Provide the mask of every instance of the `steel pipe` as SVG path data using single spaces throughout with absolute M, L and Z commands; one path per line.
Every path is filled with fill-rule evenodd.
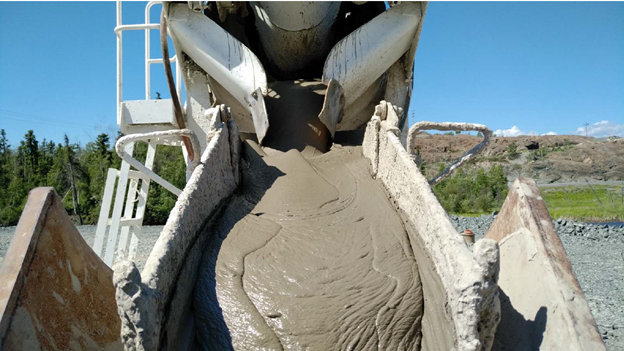
M 477 131 L 482 132 L 484 137 L 483 141 L 468 151 L 461 157 L 452 164 L 429 181 L 430 186 L 436 185 L 483 150 L 485 146 L 489 143 L 492 132 L 487 126 L 480 124 L 466 123 L 444 122 L 439 123 L 435 122 L 422 121 L 415 124 L 409 129 L 406 146 L 410 155 L 414 155 L 414 145 L 417 132 L 424 130 L 457 131 Z
M 179 130 L 174 130 L 137 134 L 133 134 L 122 137 L 115 143 L 115 150 L 121 159 L 144 174 L 150 179 L 154 181 L 176 195 L 180 196 L 181 190 L 170 183 L 142 164 L 125 151 L 126 145 L 137 141 L 161 141 L 170 139 L 172 137 L 187 138 L 191 140 L 193 150 L 196 155 L 200 155 L 200 149 L 199 142 L 195 134 L 190 129 L 181 129 Z M 194 160 L 190 163 L 191 171 L 197 166 L 198 162 Z

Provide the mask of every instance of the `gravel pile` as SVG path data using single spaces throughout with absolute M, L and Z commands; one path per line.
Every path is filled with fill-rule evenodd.
M 554 223 L 593 314 L 608 351 L 624 351 L 624 225 L 614 225 L 592 224 L 557 219 Z M 475 233 L 476 239 L 482 238 L 496 216 L 492 215 L 477 217 L 459 217 L 451 215 L 451 220 L 458 231 L 469 229 Z M 163 226 L 147 226 L 140 237 L 139 252 L 137 259 L 137 267 L 142 268 Z M 0 265 L 2 261 L 14 231 L 15 227 L 0 227 Z M 89 245 L 93 245 L 95 233 L 95 226 L 78 226 L 79 230 Z
M 571 263 L 578 280 L 585 294 L 586 299 L 600 331 L 608 351 L 617 351 L 624 350 L 624 224 L 618 224 L 610 225 L 585 223 L 560 219 L 553 222 Z M 495 215 L 476 217 L 459 217 L 451 215 L 451 220 L 458 231 L 469 229 L 475 233 L 475 240 L 482 238 L 495 218 Z

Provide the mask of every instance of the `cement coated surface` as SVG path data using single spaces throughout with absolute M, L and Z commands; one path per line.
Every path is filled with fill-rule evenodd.
M 318 156 L 308 150 L 284 152 L 260 148 L 252 143 L 245 143 L 242 164 L 243 173 L 241 189 L 227 206 L 204 253 L 195 290 L 194 311 L 198 338 L 205 349 L 210 350 L 304 350 L 348 349 L 353 350 L 417 350 L 420 346 L 423 309 L 423 293 L 417 265 L 408 235 L 394 205 L 389 202 L 381 183 L 371 178 L 369 161 L 363 157 L 361 147 L 333 146 L 331 152 Z
M 606 350 L 579 284 L 539 191 L 535 182 L 527 178 L 518 178 L 510 188 L 510 191 L 496 219 L 489 229 L 485 237 L 497 240 L 500 246 L 501 267 L 499 280 L 502 318 L 497 332 L 493 350 L 560 350 L 565 345 L 565 350 Z

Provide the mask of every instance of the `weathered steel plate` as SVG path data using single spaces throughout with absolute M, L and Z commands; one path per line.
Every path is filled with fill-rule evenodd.
M 112 272 L 89 247 L 71 221 L 64 208 L 59 197 L 52 188 L 37 188 L 31 191 L 0 272 L 0 350 L 121 350 L 120 334 L 121 326 L 115 301 L 115 291 L 112 281 Z

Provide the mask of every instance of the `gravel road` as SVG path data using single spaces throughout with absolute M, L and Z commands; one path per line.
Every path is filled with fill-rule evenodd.
M 555 225 L 574 270 L 580 283 L 608 350 L 613 351 L 624 351 L 624 226 L 614 225 L 591 224 L 562 220 L 556 220 Z M 487 230 L 495 217 L 491 216 L 473 217 L 458 217 L 451 215 L 451 219 L 459 232 L 470 228 L 475 234 L 477 239 L 481 238 Z M 141 270 L 163 226 L 148 226 L 143 228 L 143 233 L 140 237 L 139 252 L 144 252 L 137 257 L 137 265 Z M 15 227 L 0 227 L 0 265 L 3 260 Z M 95 226 L 78 226 L 79 230 L 89 245 L 93 245 L 95 234 Z

